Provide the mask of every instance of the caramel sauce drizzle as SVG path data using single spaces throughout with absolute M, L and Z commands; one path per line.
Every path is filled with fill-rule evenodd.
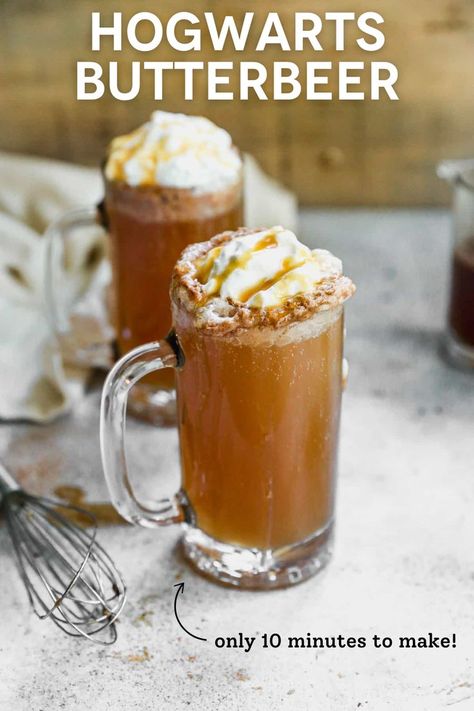
M 110 166 L 115 174 L 115 179 L 124 182 L 126 178 L 124 165 L 145 147 L 146 131 L 141 127 L 135 131 L 116 138 L 112 141 L 108 159 Z M 155 175 L 157 165 L 177 156 L 182 155 L 188 150 L 191 144 L 185 143 L 171 151 L 166 148 L 165 138 L 161 138 L 145 155 L 141 156 L 140 166 L 144 174 L 140 185 L 151 185 L 156 183 Z M 202 144 L 196 146 L 194 150 L 198 156 L 219 155 L 216 147 Z M 137 142 L 132 141 L 137 135 L 141 139 Z
M 238 268 L 244 268 L 254 254 L 265 249 L 276 247 L 278 243 L 274 232 L 266 235 L 255 244 L 254 246 L 239 257 L 231 261 L 222 273 L 214 277 L 215 287 L 212 294 L 207 295 L 204 303 L 211 298 L 217 292 L 219 292 L 225 280 Z M 223 247 L 215 248 L 209 252 L 206 259 L 201 267 L 199 268 L 197 276 L 201 284 L 205 284 L 209 279 L 212 268 Z M 284 262 L 290 261 L 287 257 Z M 283 273 L 289 270 L 289 266 Z
M 197 273 L 197 277 L 200 283 L 203 284 L 207 283 L 214 263 L 217 258 L 222 250 L 222 246 L 220 247 L 216 247 L 209 251 L 204 259 L 203 263 L 199 267 Z
M 272 287 L 287 274 L 298 267 L 304 265 L 305 259 L 295 264 L 290 256 L 283 260 L 282 267 L 272 278 L 263 279 L 259 282 L 240 294 L 240 301 L 244 303 L 254 296 L 258 291 L 266 290 Z

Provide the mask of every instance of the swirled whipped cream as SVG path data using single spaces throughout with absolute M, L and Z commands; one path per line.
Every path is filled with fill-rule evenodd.
M 282 305 L 288 298 L 313 291 L 316 285 L 327 277 L 342 275 L 342 262 L 328 251 L 321 249 L 310 249 L 299 241 L 293 232 L 278 226 L 273 228 L 253 232 L 239 236 L 212 249 L 196 265 L 197 269 L 196 276 L 201 284 L 205 303 L 214 298 L 230 299 L 237 304 L 243 304 L 251 308 L 268 308 Z
M 160 111 L 155 111 L 148 122 L 129 134 L 117 137 L 110 144 L 105 170 L 106 177 L 110 180 L 123 181 L 131 186 L 152 185 L 190 189 L 204 193 L 217 191 L 234 184 L 239 180 L 242 167 L 242 161 L 229 133 L 203 117 L 191 116 Z

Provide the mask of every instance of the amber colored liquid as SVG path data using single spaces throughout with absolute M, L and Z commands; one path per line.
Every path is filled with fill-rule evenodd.
M 178 410 L 183 486 L 196 516 L 196 525 L 209 535 L 224 542 L 259 549 L 277 548 L 301 541 L 327 525 L 332 519 L 340 407 L 343 320 L 342 314 L 320 335 L 284 345 L 237 343 L 230 338 L 201 335 L 191 328 L 176 328 L 185 356 L 185 363 L 177 378 Z
M 465 240 L 456 247 L 453 258 L 449 320 L 450 326 L 455 335 L 464 343 L 470 346 L 474 346 L 474 236 Z
M 188 244 L 203 241 L 225 230 L 234 230 L 242 225 L 242 205 L 240 184 L 220 195 L 194 196 L 191 191 L 168 188 L 140 189 L 106 183 L 106 211 L 108 222 L 113 279 L 114 317 L 117 335 L 117 345 L 120 356 L 139 345 L 162 338 L 168 333 L 171 325 L 169 290 L 172 269 L 181 252 Z M 149 376 L 146 381 L 164 389 L 174 389 L 174 372 L 170 369 L 166 369 Z

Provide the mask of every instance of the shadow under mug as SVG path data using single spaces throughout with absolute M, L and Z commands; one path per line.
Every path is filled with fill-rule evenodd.
M 243 218 L 242 177 L 234 184 L 213 193 L 200 193 L 190 189 L 151 185 L 133 187 L 125 183 L 107 180 L 104 175 L 105 197 L 99 206 L 70 211 L 48 227 L 47 231 L 46 298 L 51 321 L 66 359 L 75 364 L 109 369 L 116 359 L 134 348 L 153 339 L 157 333 L 166 333 L 171 325 L 169 286 L 173 267 L 183 249 L 190 243 L 205 241 L 221 231 L 240 228 Z M 156 424 L 174 424 L 176 417 L 175 379 L 173 373 L 165 371 L 151 375 L 135 387 L 130 396 L 130 411 L 136 416 Z M 80 288 L 74 283 L 73 272 L 83 282 Z M 104 257 L 99 269 L 99 253 Z M 101 227 L 103 232 L 98 237 L 97 229 Z
M 113 504 L 127 521 L 150 528 L 178 522 L 184 527 L 182 542 L 186 558 L 200 571 L 212 579 L 238 587 L 261 590 L 296 584 L 320 571 L 329 560 L 331 551 L 339 423 L 342 386 L 343 312 L 342 305 L 280 329 L 250 328 L 239 334 L 210 334 L 196 327 L 190 314 L 179 303 L 173 303 L 174 327 L 166 339 L 145 345 L 128 353 L 114 367 L 106 380 L 102 396 L 100 428 L 102 464 Z M 182 487 L 175 497 L 145 504 L 136 498 L 129 476 L 125 452 L 126 409 L 129 391 L 141 378 L 165 368 L 174 368 L 176 375 Z

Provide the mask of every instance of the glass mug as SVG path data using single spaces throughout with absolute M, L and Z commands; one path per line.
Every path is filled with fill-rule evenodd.
M 46 233 L 48 248 L 46 282 L 47 305 L 53 325 L 68 360 L 86 366 L 110 367 L 115 359 L 137 346 L 153 339 L 157 333 L 166 333 L 170 327 L 169 284 L 173 266 L 183 249 L 190 243 L 204 241 L 225 230 L 235 230 L 243 224 L 242 177 L 233 185 L 212 193 L 200 193 L 190 189 L 166 187 L 156 185 L 132 187 L 122 182 L 108 180 L 104 175 L 105 199 L 97 208 L 92 207 L 68 212 L 49 227 Z M 67 271 L 68 255 L 75 252 L 82 238 L 80 231 L 100 224 L 107 232 L 105 251 L 109 257 L 112 269 L 112 282 L 107 295 L 109 317 L 94 320 L 88 306 L 90 295 L 76 308 L 77 299 L 70 298 Z M 174 376 L 170 370 L 150 375 L 131 392 L 130 408 L 134 415 L 158 424 L 172 424 L 175 420 L 176 412 Z M 113 339 L 114 353 L 109 345 Z
M 209 578 L 242 588 L 265 589 L 287 586 L 304 580 L 322 569 L 331 556 L 337 451 L 342 385 L 343 334 L 343 306 L 339 306 L 279 329 L 247 328 L 243 333 L 211 335 L 196 328 L 191 317 L 182 305 L 173 302 L 173 329 L 166 338 L 135 349 L 118 362 L 108 376 L 103 389 L 100 426 L 102 463 L 112 502 L 127 521 L 150 528 L 178 522 L 184 525 L 183 546 L 186 558 Z M 171 367 L 176 373 L 182 487 L 174 498 L 157 501 L 156 506 L 142 504 L 134 494 L 127 468 L 124 443 L 128 392 L 139 379 Z
M 458 161 L 444 161 L 438 165 L 438 175 L 449 182 L 453 187 L 453 245 L 452 249 L 450 294 L 448 310 L 448 320 L 444 345 L 445 352 L 452 364 L 465 368 L 474 368 L 474 160 L 460 160 Z

